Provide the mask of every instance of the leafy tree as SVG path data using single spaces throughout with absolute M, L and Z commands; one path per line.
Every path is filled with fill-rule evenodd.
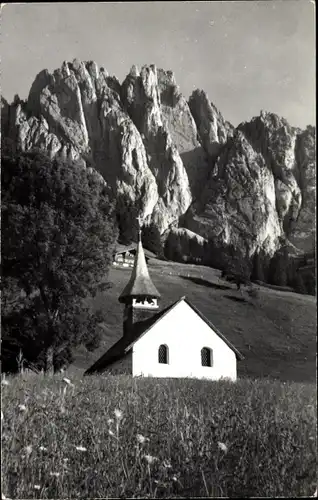
M 158 227 L 153 222 L 148 225 L 144 225 L 142 229 L 142 241 L 144 248 L 145 248 L 157 255 L 160 256 L 163 254 L 163 246 L 161 240 L 161 236 Z
M 205 243 L 203 248 L 204 254 L 204 264 L 217 269 L 223 269 L 226 259 L 225 255 L 226 249 L 219 246 L 213 238 L 209 238 L 207 243 Z
M 303 274 L 302 278 L 306 293 L 311 295 L 316 296 L 317 291 L 316 280 L 316 273 L 315 268 L 311 268 L 307 272 Z
M 179 235 L 175 233 L 172 231 L 170 231 L 165 243 L 164 254 L 166 258 L 172 261 L 181 262 L 183 262 L 183 251 L 179 236 Z
M 307 288 L 303 277 L 301 273 L 299 272 L 297 272 L 291 284 L 293 285 L 294 290 L 298 293 L 302 294 L 306 294 L 307 292 Z
M 268 258 L 263 250 L 258 250 L 260 251 L 255 252 L 253 259 L 252 280 L 256 280 L 264 282 L 267 282 L 269 263 L 269 258 Z
M 29 153 L 15 152 L 11 149 L 3 152 L 1 173 L 2 181 L 2 347 L 5 359 L 11 367 L 14 354 L 21 349 L 25 358 L 40 365 L 47 371 L 57 367 L 60 359 L 70 360 L 73 348 L 82 343 L 90 350 L 98 344 L 99 334 L 98 324 L 102 321 L 102 314 L 87 305 L 88 299 L 107 286 L 106 281 L 114 244 L 117 234 L 114 212 L 108 189 L 95 171 L 89 171 L 74 163 L 66 163 L 60 160 L 52 160 L 39 151 Z
M 233 246 L 230 246 L 228 249 L 227 260 L 222 272 L 222 276 L 228 281 L 236 284 L 238 291 L 242 285 L 250 285 L 251 271 L 251 266 L 247 259 L 243 256 L 241 252 Z
M 196 236 L 193 238 L 188 238 L 189 254 L 190 262 L 195 262 L 197 258 L 200 258 L 201 256 L 201 246 Z
M 270 262 L 269 269 L 269 277 L 268 279 L 271 284 L 275 285 L 284 286 L 288 285 L 290 270 L 289 268 L 290 264 L 290 259 L 288 253 L 287 247 L 283 247 L 276 251 Z
M 127 245 L 133 242 L 138 242 L 138 225 L 137 218 L 140 214 L 138 206 L 134 204 L 130 198 L 128 194 L 123 194 L 118 197 L 116 205 L 116 216 L 119 232 L 119 242 L 122 244 Z

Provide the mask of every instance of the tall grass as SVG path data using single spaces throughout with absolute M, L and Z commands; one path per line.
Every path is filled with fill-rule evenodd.
M 63 376 L 25 375 L 10 379 L 2 387 L 2 491 L 7 498 L 137 498 L 212 497 L 238 497 L 305 496 L 312 495 L 316 488 L 316 407 L 315 386 L 271 381 L 240 380 L 236 383 L 173 379 L 134 379 L 130 377 L 90 377 L 82 379 L 75 375 L 63 381 Z

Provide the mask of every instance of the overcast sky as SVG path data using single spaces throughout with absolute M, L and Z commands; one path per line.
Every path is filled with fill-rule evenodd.
M 26 98 L 31 85 L 37 73 L 46 68 L 51 71 L 60 66 L 64 60 L 71 61 L 76 57 L 83 60 L 94 60 L 122 81 L 132 65 L 152 64 L 174 72 L 182 93 L 188 98 L 194 88 L 204 89 L 211 100 L 234 126 L 259 114 L 261 109 L 282 115 L 294 126 L 304 127 L 315 122 L 315 17 L 314 4 L 308 0 L 267 0 L 263 1 L 221 2 L 165 2 L 8 4 L 2 8 L 1 31 L 1 81 L 2 95 L 10 102 L 16 92 L 22 98 Z

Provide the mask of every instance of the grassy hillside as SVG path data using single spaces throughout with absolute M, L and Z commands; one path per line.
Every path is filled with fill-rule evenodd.
M 220 271 L 205 267 L 167 262 L 151 259 L 149 263 L 149 272 L 162 297 L 160 303 L 162 307 L 172 303 L 184 295 L 198 307 L 245 356 L 245 360 L 240 362 L 238 368 L 239 377 L 249 376 L 255 378 L 269 377 L 303 382 L 316 380 L 316 297 L 275 290 L 256 285 L 257 297 L 249 297 L 246 290 L 237 291 L 235 286 L 220 279 Z M 103 307 L 107 314 L 107 322 L 105 326 L 105 334 L 102 345 L 96 352 L 87 354 L 81 348 L 77 353 L 75 367 L 82 371 L 91 364 L 122 335 L 122 323 L 123 307 L 118 301 L 118 297 L 130 277 L 131 269 L 114 269 L 110 273 L 111 288 L 95 299 L 95 305 Z
M 35 498 L 115 498 L 264 497 L 306 497 L 314 494 L 317 482 L 316 390 L 314 385 L 265 381 L 241 380 L 234 384 L 227 381 L 215 382 L 192 380 L 96 376 L 82 378 L 70 375 L 71 381 L 62 382 L 63 374 L 50 377 L 29 374 L 2 381 L 2 494 L 11 499 Z

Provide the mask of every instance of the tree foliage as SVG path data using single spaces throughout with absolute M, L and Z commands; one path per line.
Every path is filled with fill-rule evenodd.
M 250 285 L 251 273 L 251 265 L 247 258 L 244 256 L 240 250 L 231 245 L 229 246 L 225 255 L 226 257 L 226 262 L 223 268 L 222 275 L 226 280 L 230 282 L 235 283 L 238 289 L 240 289 L 241 285 Z
M 265 253 L 261 248 L 260 250 L 256 251 L 253 258 L 253 264 L 251 280 L 256 280 L 264 282 L 268 282 L 269 268 L 269 263 L 270 259 Z
M 209 238 L 207 242 L 204 245 L 203 249 L 204 255 L 203 260 L 204 264 L 217 269 L 223 269 L 226 261 L 225 253 L 226 253 L 224 246 L 220 246 L 213 238 Z
M 133 203 L 128 194 L 122 194 L 117 198 L 116 209 L 116 215 L 117 223 L 119 231 L 119 243 L 124 245 L 128 245 L 133 242 L 138 242 L 138 225 L 137 218 L 140 214 L 139 207 Z
M 142 228 L 142 243 L 144 247 L 158 256 L 162 256 L 163 252 L 163 247 L 160 232 L 156 224 L 152 222 L 148 225 L 144 225 Z
M 89 171 L 73 163 L 66 163 L 60 160 L 52 160 L 40 152 L 22 153 L 11 149 L 3 151 L 2 162 L 2 335 L 3 363 L 12 368 L 13 359 L 18 350 L 22 349 L 24 358 L 49 370 L 63 358 L 70 360 L 72 349 L 81 343 L 90 349 L 98 343 L 98 324 L 102 319 L 101 312 L 92 310 L 87 304 L 87 299 L 105 286 L 114 243 L 117 233 L 113 206 L 107 186 L 103 184 L 95 171 Z
M 290 273 L 290 260 L 286 246 L 284 246 L 277 250 L 272 258 L 270 262 L 269 271 L 269 283 L 274 285 L 283 286 L 288 286 L 289 279 Z
M 184 254 L 180 239 L 180 236 L 172 231 L 170 231 L 167 238 L 165 242 L 164 251 L 164 256 L 169 260 L 179 262 L 183 262 L 184 258 Z

